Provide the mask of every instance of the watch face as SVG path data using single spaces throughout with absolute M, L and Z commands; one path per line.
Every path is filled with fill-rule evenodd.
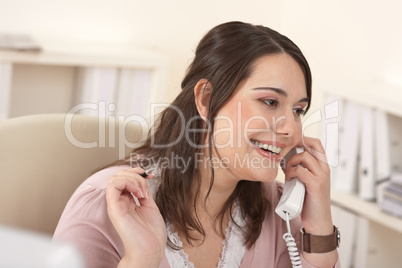
M 337 247 L 339 247 L 341 240 L 341 235 L 338 227 L 336 233 L 337 231 Z

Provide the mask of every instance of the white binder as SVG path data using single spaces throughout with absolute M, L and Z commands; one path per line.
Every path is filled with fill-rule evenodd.
M 339 165 L 337 168 L 336 179 L 334 188 L 347 193 L 352 193 L 356 192 L 357 184 L 357 164 L 358 150 L 360 131 L 359 127 L 360 113 L 360 106 L 352 102 L 344 102 L 340 120 L 341 124 L 339 160 Z
M 374 153 L 375 155 L 374 146 L 374 128 L 373 121 L 374 121 L 372 109 L 367 107 L 360 107 L 361 115 L 360 124 L 361 131 L 360 150 L 360 155 L 359 178 L 359 197 L 367 201 L 375 199 L 375 176 Z
M 377 203 L 381 204 L 383 199 L 382 192 L 386 184 L 385 180 L 391 176 L 390 145 L 389 123 L 387 114 L 383 111 L 379 110 L 374 110 L 375 132 L 375 151 L 376 173 L 375 177 L 376 181 L 376 195 Z
M 148 113 L 149 107 L 149 94 L 151 79 L 151 71 L 147 70 L 124 69 L 120 71 L 118 87 L 117 88 L 117 96 L 116 107 L 117 105 L 116 115 L 123 115 L 126 117 L 133 115 L 141 116 L 144 120 Z
M 115 102 L 117 75 L 118 70 L 114 68 L 103 68 L 87 67 L 85 68 L 80 68 L 78 75 L 77 91 L 75 100 L 77 104 L 82 104 L 82 107 L 86 107 L 86 109 L 80 109 L 81 114 L 105 117 L 113 115 L 116 108 Z

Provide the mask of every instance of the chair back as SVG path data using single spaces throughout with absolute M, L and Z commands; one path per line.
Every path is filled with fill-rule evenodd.
M 64 208 L 75 189 L 88 177 L 97 170 L 129 154 L 132 147 L 137 146 L 141 138 L 145 138 L 146 133 L 139 124 L 119 121 L 112 119 L 81 115 L 61 114 L 41 114 L 26 116 L 0 121 L 0 224 L 10 225 L 51 234 L 53 233 Z

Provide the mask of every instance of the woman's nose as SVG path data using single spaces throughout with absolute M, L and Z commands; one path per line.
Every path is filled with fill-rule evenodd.
M 278 134 L 286 136 L 293 136 L 296 131 L 296 122 L 292 111 L 291 113 L 282 114 L 273 120 L 273 129 L 276 134 Z

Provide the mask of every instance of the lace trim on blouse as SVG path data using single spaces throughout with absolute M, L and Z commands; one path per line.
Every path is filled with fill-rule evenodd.
M 235 268 L 240 267 L 241 262 L 243 258 L 245 251 L 244 239 L 242 231 L 230 220 L 228 226 L 225 230 L 225 238 L 222 242 L 222 250 L 220 258 L 218 264 L 217 268 Z M 170 267 L 175 268 L 195 268 L 194 264 L 188 260 L 189 258 L 182 248 L 182 242 L 179 237 L 177 233 L 170 224 L 167 224 L 167 233 L 171 241 L 176 245 L 182 249 L 174 250 L 166 246 L 165 253 L 169 263 Z M 235 206 L 232 217 L 236 222 L 239 226 L 245 226 L 245 220 L 241 216 L 238 206 Z
M 240 226 L 240 228 L 230 220 L 228 226 L 225 230 L 225 237 L 222 243 L 222 251 L 217 268 L 239 268 L 245 253 L 245 249 L 243 233 L 241 229 L 246 226 L 245 219 L 242 217 L 238 202 L 236 204 L 233 211 L 232 217 L 236 223 Z M 167 246 L 165 249 L 165 254 L 171 268 L 195 268 L 194 264 L 188 260 L 189 258 L 182 248 L 183 244 L 174 228 L 167 222 L 167 234 L 172 242 L 181 249 L 179 250 L 174 250 Z M 147 180 L 152 196 L 155 197 L 155 192 L 159 184 L 158 180 L 155 179 L 151 180 Z

